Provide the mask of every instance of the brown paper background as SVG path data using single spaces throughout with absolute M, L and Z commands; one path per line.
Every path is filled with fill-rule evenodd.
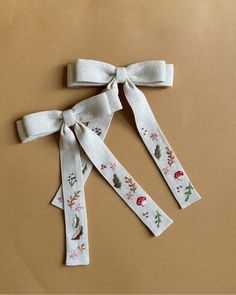
M 48 1 L 18 0 L 0 0 L 0 54 L 1 112 L 0 121 L 1 136 L 0 171 L 1 175 L 0 254 L 0 292 L 5 293 L 236 293 L 236 288 L 236 229 L 235 158 L 236 143 L 235 138 L 236 46 L 236 1 L 158 1 L 110 0 L 92 1 L 52 0 Z M 64 267 L 64 237 L 63 214 L 49 203 L 60 182 L 58 144 L 58 135 L 53 135 L 24 145 L 19 143 L 14 122 L 24 114 L 42 110 L 67 108 L 82 99 L 99 92 L 98 88 L 66 89 L 65 65 L 78 57 L 102 60 L 121 66 L 140 61 L 152 59 L 164 59 L 175 66 L 175 79 L 173 88 L 164 89 L 142 88 L 160 125 L 203 199 L 187 209 L 180 210 L 136 132 L 132 114 L 123 96 L 124 110 L 115 115 L 106 143 L 134 177 L 175 222 L 161 237 L 155 239 L 95 170 L 92 173 L 86 186 L 89 228 L 91 265 L 84 267 Z

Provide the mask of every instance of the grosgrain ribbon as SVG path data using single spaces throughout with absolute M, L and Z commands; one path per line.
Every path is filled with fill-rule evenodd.
M 132 109 L 138 131 L 145 145 L 162 174 L 173 195 L 178 202 L 181 208 L 185 208 L 197 201 L 201 198 L 181 165 L 174 152 L 160 128 L 156 120 L 144 94 L 135 85 L 142 86 L 160 87 L 173 86 L 174 69 L 172 64 L 167 64 L 162 60 L 147 61 L 133 64 L 126 67 L 116 67 L 110 64 L 93 60 L 79 59 L 73 64 L 69 64 L 67 70 L 68 87 L 74 88 L 84 86 L 100 86 L 108 84 L 110 88 L 117 89 L 117 83 L 122 83 L 127 100 Z
M 85 100 L 77 104 L 69 110 L 61 111 L 55 110 L 36 113 L 24 116 L 21 120 L 17 121 L 17 127 L 20 138 L 23 143 L 49 135 L 60 130 L 60 154 L 63 202 L 65 220 L 66 238 L 66 265 L 85 265 L 89 263 L 89 254 L 88 235 L 87 218 L 84 189 L 84 182 L 82 172 L 81 153 L 78 143 L 96 168 L 118 194 L 150 230 L 155 236 L 159 235 L 173 222 L 132 177 L 111 152 L 98 135 L 83 123 L 92 121 L 105 116 L 110 116 L 116 111 L 122 108 L 117 93 L 116 89 L 113 89 Z M 69 127 L 73 126 L 73 130 Z

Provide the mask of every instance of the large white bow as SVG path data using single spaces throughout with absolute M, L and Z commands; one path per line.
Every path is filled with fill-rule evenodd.
M 17 129 L 22 142 L 27 142 L 51 134 L 60 130 L 60 153 L 62 188 L 62 194 L 61 196 L 64 210 L 66 234 L 66 265 L 85 265 L 89 263 L 89 250 L 88 239 L 87 218 L 84 189 L 83 169 L 81 161 L 81 153 L 78 143 L 96 168 L 118 194 L 137 215 L 156 237 L 159 235 L 173 222 L 157 204 L 150 197 L 119 162 L 96 133 L 86 126 L 86 123 L 103 117 L 110 116 L 116 111 L 122 108 L 117 93 L 117 89 L 113 89 L 90 98 L 79 103 L 70 109 L 63 111 L 54 110 L 36 113 L 24 116 L 21 120 L 17 121 Z
M 158 124 L 149 105 L 145 96 L 136 86 L 164 87 L 173 85 L 174 70 L 172 64 L 167 64 L 162 60 L 155 60 L 142 62 L 133 64 L 126 67 L 116 67 L 110 64 L 93 60 L 79 59 L 73 64 L 68 64 L 67 73 L 68 86 L 74 88 L 84 86 L 98 86 L 108 84 L 109 88 L 117 89 L 117 83 L 123 83 L 124 92 L 133 112 L 137 128 L 142 139 L 153 159 L 160 170 L 173 195 L 178 202 L 181 208 L 185 208 L 197 201 L 201 198 L 184 170 Z

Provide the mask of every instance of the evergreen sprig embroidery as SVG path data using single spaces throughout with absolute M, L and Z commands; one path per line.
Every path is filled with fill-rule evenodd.
M 186 192 L 184 194 L 186 195 L 185 202 L 187 202 L 192 193 L 193 188 L 194 189 L 191 184 L 190 182 L 189 185 L 186 187 L 185 188 Z
M 128 185 L 131 192 L 135 193 L 137 188 L 136 184 L 131 177 L 129 177 L 125 176 L 124 179 L 125 177 L 125 181 Z
M 75 193 L 74 191 L 74 194 L 70 196 L 69 200 L 67 200 L 67 204 L 71 209 L 72 207 L 73 206 L 80 195 L 79 196 L 80 191 L 76 191 Z
M 171 166 L 175 161 L 175 157 L 172 150 L 167 146 L 166 147 L 166 151 L 168 160 L 168 164 Z
M 157 211 L 156 210 L 155 221 L 155 222 L 158 228 L 159 228 L 161 221 L 162 223 L 161 217 L 162 215 Z

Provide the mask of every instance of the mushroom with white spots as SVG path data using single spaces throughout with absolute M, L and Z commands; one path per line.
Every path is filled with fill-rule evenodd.
M 181 180 L 181 177 L 185 174 L 181 171 L 177 171 L 176 173 L 175 171 L 174 177 L 175 179 L 180 180 Z
M 147 198 L 145 196 L 141 196 L 137 198 L 136 203 L 138 206 L 144 206 L 147 202 Z

